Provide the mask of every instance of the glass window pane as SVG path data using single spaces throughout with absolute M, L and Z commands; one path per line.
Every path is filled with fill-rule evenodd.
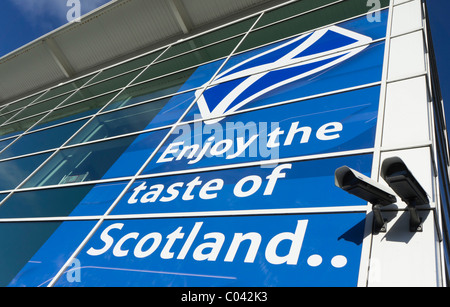
M 52 185 L 58 185 L 77 182 L 83 182 L 108 178 L 136 175 L 135 174 L 168 132 L 167 130 L 162 130 L 148 133 L 140 136 L 132 136 L 75 147 L 62 150 L 46 164 L 43 168 L 27 181 L 24 187 L 30 187 Z
M 20 110 L 16 110 L 5 114 L 0 114 L 0 124 L 3 124 L 4 123 L 19 112 L 20 112 Z
M 0 286 L 21 287 L 46 287 L 63 265 L 70 257 L 95 225 L 98 221 L 77 221 L 75 222 L 44 222 L 22 223 L 6 223 L 0 224 L 0 243 L 2 247 L 0 251 Z
M 82 120 L 40 131 L 24 135 L 13 144 L 0 154 L 0 159 L 23 155 L 33 152 L 37 152 L 53 148 L 58 148 L 74 133 L 86 122 L 86 120 Z
M 258 22 L 254 29 L 256 29 L 280 20 L 299 14 L 306 12 L 337 1 L 338 0 L 305 0 L 301 1 L 297 1 L 293 3 L 271 11 L 265 13 L 262 17 Z
M 92 78 L 93 78 L 94 74 L 90 75 L 65 84 L 54 88 L 49 91 L 41 97 L 40 97 L 38 101 L 42 101 L 49 98 L 68 92 L 72 92 L 77 89 L 84 85 L 84 84 Z
M 237 52 L 246 50 L 265 44 L 301 33 L 306 32 L 321 27 L 362 14 L 367 13 L 368 7 L 366 6 L 366 2 L 358 0 L 347 0 L 320 10 L 314 11 L 310 13 L 296 17 L 280 23 L 251 32 L 240 46 Z M 389 0 L 382 0 L 382 8 L 389 3 Z
M 155 64 L 151 66 L 140 76 L 132 83 L 137 83 L 158 77 L 193 66 L 194 66 L 228 56 L 238 44 L 242 37 L 237 37 L 205 48 L 164 61 Z
M 24 109 L 19 113 L 10 120 L 13 121 L 25 118 L 29 116 L 51 110 L 56 107 L 62 102 L 69 97 L 72 93 L 68 93 L 63 95 L 52 98 L 43 102 L 31 105 Z
M 44 217 L 60 217 L 69 216 L 74 209 L 85 197 L 93 187 L 93 185 L 87 185 L 85 186 L 81 186 L 44 190 L 40 190 L 14 193 L 0 208 L 0 218 L 21 218 Z
M 105 110 L 110 110 L 131 105 L 141 102 L 176 93 L 195 71 L 195 69 L 191 69 L 159 79 L 130 87 L 124 90 Z
M 82 182 L 101 179 L 106 172 L 117 159 L 132 143 L 136 137 L 135 136 L 108 141 L 67 149 L 61 151 L 54 157 L 24 185 L 27 187 L 41 186 L 50 185 L 56 185 L 77 182 Z
M 11 143 L 15 140 L 15 138 L 11 138 L 6 140 L 0 141 L 0 150 L 2 150 Z
M 104 215 L 127 186 L 128 182 L 124 181 L 116 182 L 97 184 L 92 188 L 86 196 L 71 213 L 70 216 L 83 216 Z
M 151 129 L 175 123 L 181 116 L 195 99 L 195 92 L 189 92 L 182 94 L 173 96 L 137 106 L 131 107 L 97 116 L 70 141 L 68 145 L 110 137 L 122 134 L 130 133 L 146 129 Z
M 28 105 L 34 101 L 41 95 L 42 95 L 42 92 L 38 94 L 32 96 L 13 103 L 1 110 L 1 114 L 4 114 L 14 110 L 16 110 L 23 107 Z
M 159 60 L 163 60 L 173 56 L 199 48 L 210 44 L 215 43 L 230 37 L 247 32 L 249 30 L 256 20 L 256 17 L 254 17 L 231 25 L 185 41 L 179 43 L 172 46 L 169 50 L 165 52 Z
M 75 137 L 69 144 L 73 144 L 106 138 L 118 135 L 130 133 L 145 129 L 148 125 L 158 114 L 165 106 L 171 98 L 164 99 L 141 105 L 109 113 L 96 117 L 79 133 Z
M 127 74 L 119 76 L 119 77 L 95 84 L 80 90 L 71 97 L 64 102 L 63 106 L 78 101 L 90 98 L 99 95 L 118 89 L 122 88 L 127 85 L 134 78 L 140 73 L 140 69 Z
M 1 162 L 0 163 L 0 190 L 5 190 L 14 189 L 48 158 L 50 156 L 50 152 L 45 154 L 36 155 L 28 157 Z
M 0 250 L 0 271 L 2 272 L 0 275 L 0 287 L 6 287 L 10 282 L 29 261 L 32 257 L 47 240 L 52 234 L 61 224 L 60 222 L 49 222 L 47 223 L 0 223 L 0 244 L 2 247 Z
M 110 101 L 119 92 L 114 92 L 109 94 L 101 96 L 95 98 L 56 109 L 47 116 L 34 128 L 32 130 L 40 129 L 46 127 L 60 123 L 80 118 L 91 115 L 96 113 Z
M 4 136 L 4 138 L 19 134 L 27 130 L 39 121 L 46 114 L 40 114 L 35 116 L 26 118 L 26 119 L 14 122 L 0 127 L 0 136 Z
M 103 71 L 91 81 L 88 83 L 90 84 L 98 82 L 120 74 L 151 64 L 160 54 L 162 51 L 160 50 L 158 51 L 121 64 L 105 70 Z

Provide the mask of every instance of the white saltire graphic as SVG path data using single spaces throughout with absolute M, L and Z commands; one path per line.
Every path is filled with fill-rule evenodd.
M 214 90 L 214 86 L 229 81 L 241 78 L 245 78 L 241 83 L 232 90 L 218 103 L 214 103 L 208 104 L 204 95 L 202 95 L 202 89 L 196 92 L 197 103 L 203 119 L 206 119 L 208 124 L 215 123 L 223 119 L 226 115 L 239 109 L 250 102 L 271 91 L 282 86 L 296 81 L 334 66 L 356 55 L 368 47 L 372 40 L 370 37 L 336 26 L 331 26 L 326 28 L 318 30 L 312 33 L 306 34 L 290 40 L 285 43 L 250 58 L 222 72 L 210 83 L 211 87 L 207 91 Z M 260 90 L 230 108 L 236 98 L 256 82 L 272 71 L 277 71 L 289 68 L 298 67 L 311 64 L 317 62 L 325 62 L 325 64 L 317 66 L 310 70 L 295 76 L 282 80 Z M 322 39 L 329 30 L 336 33 L 343 37 L 352 39 L 355 42 L 336 48 L 327 50 L 323 52 L 301 56 L 301 53 L 308 49 Z M 272 62 L 253 67 L 247 68 L 244 65 L 283 48 L 287 48 L 289 45 L 293 45 L 293 49 L 282 57 Z M 309 36 L 305 41 L 296 47 L 296 43 L 304 39 Z M 215 107 L 211 110 L 209 105 L 214 105 Z M 336 58 L 330 62 L 325 60 Z

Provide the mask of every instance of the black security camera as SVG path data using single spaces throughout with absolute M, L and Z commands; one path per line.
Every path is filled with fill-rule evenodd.
M 345 191 L 371 203 L 371 204 L 384 206 L 392 204 L 396 202 L 396 198 L 387 188 L 364 175 L 346 166 L 343 166 L 336 170 L 335 175 L 335 182 L 337 186 Z
M 381 176 L 388 184 L 407 205 L 411 215 L 410 225 L 411 231 L 421 231 L 421 220 L 418 215 L 416 210 L 416 206 L 426 205 L 430 203 L 426 192 L 403 161 L 398 157 L 393 157 L 385 160 L 382 165 Z
M 375 221 L 374 226 L 376 232 L 386 232 L 386 223 L 381 214 L 381 207 L 396 203 L 396 198 L 387 187 L 384 186 L 364 175 L 346 166 L 338 168 L 335 172 L 335 182 L 336 186 L 351 194 L 356 196 L 372 204 L 373 205 L 373 209 Z
M 398 156 L 384 160 L 381 172 L 381 176 L 405 203 L 409 205 L 413 205 L 417 206 L 429 204 L 427 193 L 425 191 L 402 160 Z

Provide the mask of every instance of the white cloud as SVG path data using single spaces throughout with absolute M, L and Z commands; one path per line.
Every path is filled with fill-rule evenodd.
M 56 24 L 61 25 L 68 22 L 67 17 L 67 12 L 72 8 L 68 4 L 68 0 L 8 0 L 12 3 L 22 12 L 29 22 L 36 26 L 53 29 Z M 82 15 L 87 13 L 110 1 L 111 0 L 80 0 L 81 6 L 81 11 Z

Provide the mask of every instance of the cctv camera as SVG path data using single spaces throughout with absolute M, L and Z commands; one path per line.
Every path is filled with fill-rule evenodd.
M 381 175 L 389 185 L 408 206 L 408 209 L 410 213 L 410 231 L 413 232 L 422 231 L 422 220 L 417 213 L 416 206 L 429 204 L 428 196 L 423 188 L 410 171 L 402 160 L 398 157 L 394 157 L 384 160 L 382 167 Z
M 344 166 L 336 170 L 335 175 L 335 182 L 336 186 L 364 200 L 369 202 L 373 205 L 374 221 L 374 230 L 376 233 L 381 232 L 386 232 L 387 224 L 385 219 L 383 219 L 381 212 L 381 207 L 396 203 L 396 197 L 385 187 L 362 174 L 346 166 Z
M 396 197 L 385 187 L 364 175 L 346 166 L 343 166 L 336 170 L 335 175 L 335 180 L 336 186 L 344 190 L 349 193 L 369 202 L 374 205 L 379 205 L 384 206 L 392 204 L 396 202 Z
M 429 204 L 428 196 L 425 191 L 402 160 L 397 157 L 385 159 L 382 166 L 381 175 L 382 177 L 404 202 L 409 206 L 424 205 Z

